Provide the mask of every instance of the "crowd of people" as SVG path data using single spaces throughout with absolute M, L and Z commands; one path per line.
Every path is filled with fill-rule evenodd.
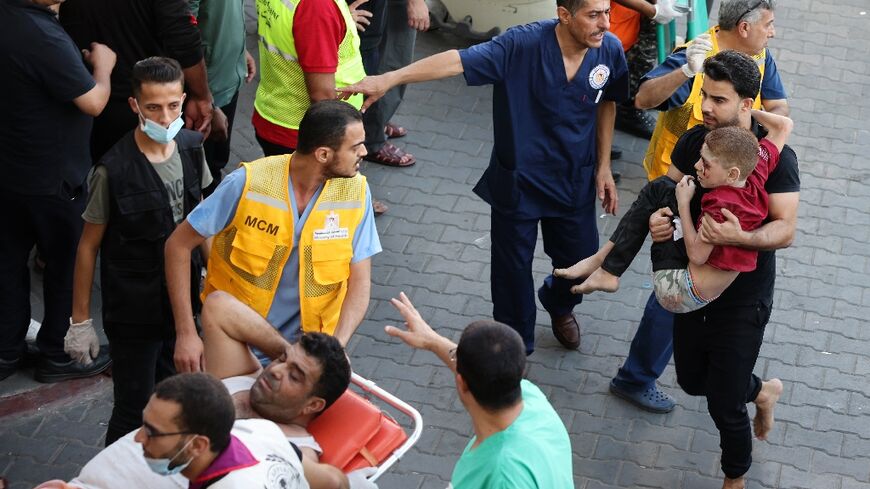
M 514 27 L 489 41 L 412 62 L 416 32 L 428 29 L 429 13 L 424 0 L 256 0 L 259 50 L 256 60 L 245 48 L 244 0 L 1 0 L 0 5 L 0 58 L 13 68 L 0 85 L 9 96 L 0 101 L 0 163 L 4 200 L 14 223 L 0 241 L 0 381 L 34 361 L 36 381 L 53 382 L 99 374 L 112 366 L 114 404 L 105 441 L 107 448 L 85 466 L 70 487 L 375 487 L 368 468 L 346 473 L 319 461 L 323 450 L 306 427 L 348 389 L 351 370 L 344 348 L 364 318 L 370 300 L 372 257 L 382 251 L 374 216 L 386 211 L 359 170 L 362 159 L 398 168 L 415 164 L 415 157 L 389 141 L 409 131 L 391 122 L 407 84 L 461 75 L 468 85 L 492 85 L 494 146 L 488 167 L 472 191 L 491 206 L 491 319 L 467 325 L 457 345 L 431 328 L 403 293 L 391 301 L 406 324 L 384 330 L 411 347 L 433 352 L 454 374 L 459 398 L 472 420 L 473 436 L 459 457 L 450 480 L 453 488 L 573 488 L 572 449 L 566 429 L 544 393 L 524 377 L 527 357 L 535 352 L 536 296 L 549 315 L 555 338 L 568 350 L 580 347 L 582 330 L 573 309 L 592 291 L 616 292 L 620 277 L 651 233 L 654 286 L 624 364 L 610 383 L 610 392 L 649 412 L 669 413 L 676 401 L 655 384 L 673 354 L 678 384 L 689 395 L 703 396 L 720 436 L 723 488 L 742 488 L 751 462 L 752 438 L 766 439 L 783 383 L 752 374 L 772 307 L 776 249 L 789 246 L 794 238 L 800 187 L 797 158 L 786 143 L 792 128 L 786 94 L 767 44 L 774 35 L 774 0 L 720 0 L 718 24 L 655 64 L 654 27 L 682 15 L 672 0 L 556 0 L 556 18 Z M 608 214 L 618 213 L 613 127 L 651 139 L 643 164 L 650 180 L 600 251 L 595 199 Z M 252 162 L 231 161 L 230 145 L 240 88 L 259 74 L 252 124 L 264 157 Z M 45 315 L 34 348 L 28 346 L 30 257 L 43 265 Z M 536 290 L 531 266 L 539 228 L 554 270 Z M 93 323 L 91 294 L 99 262 L 102 324 L 109 346 L 101 346 Z

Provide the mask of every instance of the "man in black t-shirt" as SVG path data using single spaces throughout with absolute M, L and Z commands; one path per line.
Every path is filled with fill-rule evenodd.
M 64 337 L 67 332 L 71 308 L 73 268 L 77 243 L 82 229 L 81 213 L 85 202 L 85 178 L 91 163 L 88 145 L 92 119 L 104 109 L 110 92 L 110 75 L 115 64 L 115 53 L 105 45 L 94 43 L 81 53 L 59 24 L 53 11 L 47 8 L 60 0 L 3 0 L 0 4 L 0 65 L 9 68 L 0 79 L 0 164 L 0 203 L 6 222 L 0 239 L 0 381 L 14 373 L 21 364 L 25 350 L 25 335 L 31 320 L 28 257 L 33 246 L 37 245 L 45 264 L 43 279 L 44 320 L 36 341 L 41 355 L 36 371 L 37 381 L 50 382 L 96 374 L 108 368 L 108 356 L 104 354 L 91 358 L 99 346 L 94 336 L 93 345 L 81 352 L 83 363 L 75 362 L 64 350 Z M 92 76 L 82 59 L 94 68 Z
M 177 60 L 183 68 L 187 97 L 184 109 L 185 127 L 201 132 L 207 137 L 212 130 L 218 138 L 226 138 L 226 122 L 223 118 L 213 121 L 213 98 L 209 89 L 201 39 L 196 20 L 186 0 L 65 0 L 60 10 L 60 22 L 78 47 L 83 47 L 94 41 L 102 42 L 118 53 L 117 66 L 112 74 L 111 96 L 104 112 L 95 120 L 91 140 L 91 155 L 95 164 L 123 136 L 136 127 L 139 119 L 129 110 L 128 99 L 132 96 L 131 79 L 133 65 L 140 60 L 154 56 L 164 56 Z
M 678 383 L 686 393 L 706 396 L 709 411 L 720 433 L 721 463 L 725 478 L 724 488 L 744 488 L 743 475 L 751 465 L 752 436 L 746 403 L 755 402 L 756 412 L 753 427 L 757 438 L 765 440 L 773 425 L 773 409 L 783 387 L 778 379 L 763 381 L 752 373 L 771 311 L 775 276 L 775 249 L 789 247 L 795 234 L 800 186 L 796 154 L 786 145 L 782 150 L 779 164 L 769 177 L 765 189 L 769 195 L 769 213 L 765 224 L 754 231 L 743 231 L 737 218 L 727 210 L 722 209 L 727 221 L 719 223 L 704 215 L 699 231 L 704 240 L 715 245 L 727 245 L 759 250 L 756 270 L 742 273 L 722 295 L 705 307 L 694 312 L 674 315 L 674 357 Z M 709 76 L 704 80 L 702 108 L 705 124 L 691 129 L 680 138 L 671 155 L 672 163 L 667 175 L 678 181 L 684 174 L 696 176 L 695 168 L 706 133 L 717 126 L 736 125 L 752 130 L 760 140 L 766 132 L 750 117 L 752 98 L 741 98 L 735 88 L 740 82 L 741 72 L 733 70 L 718 81 Z M 672 239 L 671 210 L 661 209 L 649 222 L 654 242 Z M 704 189 L 698 188 L 692 202 L 693 220 L 698 218 Z M 747 58 L 747 69 L 757 69 Z

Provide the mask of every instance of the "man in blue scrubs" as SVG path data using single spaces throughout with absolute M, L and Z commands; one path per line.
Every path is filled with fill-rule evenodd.
M 610 152 L 616 105 L 628 97 L 627 67 L 620 41 L 608 32 L 610 0 L 557 0 L 557 18 L 516 27 L 489 41 L 464 50 L 452 50 L 428 57 L 399 70 L 366 79 L 338 90 L 346 96 L 358 92 L 367 95 L 364 110 L 393 86 L 448 77 L 462 73 L 469 85 L 493 84 L 494 147 L 490 164 L 473 191 L 492 206 L 491 228 L 492 244 L 491 286 L 495 320 L 510 325 L 521 334 L 528 355 L 534 350 L 535 301 L 532 261 L 540 222 L 545 250 L 556 268 L 593 254 L 598 246 L 595 204 L 596 194 L 606 213 L 616 213 L 618 199 L 611 172 Z M 555 336 L 566 348 L 575 349 L 580 345 L 580 330 L 572 310 L 583 298 L 568 291 L 574 282 L 549 276 L 538 290 L 538 297 L 551 316 Z

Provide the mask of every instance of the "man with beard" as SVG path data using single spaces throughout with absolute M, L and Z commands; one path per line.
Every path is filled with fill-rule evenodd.
M 614 214 L 619 200 L 611 171 L 610 153 L 617 102 L 625 100 L 628 94 L 627 68 L 621 43 L 609 32 L 610 0 L 557 0 L 557 18 L 515 27 L 490 41 L 461 50 L 451 50 L 425 58 L 399 70 L 367 78 L 358 83 L 336 89 L 346 97 L 358 92 L 368 96 L 362 107 L 368 107 L 394 86 L 463 74 L 468 85 L 492 84 L 494 145 L 489 166 L 473 191 L 491 206 L 491 289 L 494 319 L 513 327 L 522 337 L 527 355 L 534 351 L 536 310 L 532 265 L 539 224 L 543 235 L 544 249 L 557 269 L 572 264 L 596 252 L 598 238 L 594 198 L 600 199 L 605 212 Z M 583 300 L 569 291 L 574 282 L 549 275 L 538 290 L 538 299 L 550 315 L 553 334 L 565 348 L 576 349 L 580 344 L 580 328 L 572 309 Z
M 761 109 L 788 117 L 789 110 L 785 92 L 774 60 L 767 47 L 769 40 L 775 36 L 774 0 L 722 0 L 718 14 L 719 24 L 684 46 L 679 47 L 662 63 L 643 78 L 636 97 L 636 106 L 640 109 L 655 108 L 662 111 L 644 160 L 649 181 L 666 174 L 671 164 L 672 151 L 677 140 L 690 128 L 703 124 L 713 129 L 702 114 L 702 88 L 706 78 L 703 67 L 704 60 L 722 51 L 730 49 L 752 56 L 761 72 L 762 81 L 760 90 L 755 94 L 752 108 Z M 663 413 L 673 410 L 674 399 L 657 388 L 656 382 L 670 359 L 673 350 L 672 333 L 673 315 L 662 308 L 651 293 L 631 346 L 628 357 L 611 383 L 611 391 L 647 411 Z
M 743 231 L 736 216 L 724 209 L 725 222 L 718 223 L 705 214 L 699 232 L 703 240 L 714 245 L 736 246 L 759 251 L 755 271 L 741 273 L 717 300 L 697 311 L 673 316 L 673 337 L 674 357 L 678 382 L 685 393 L 706 397 L 709 412 L 719 430 L 722 450 L 721 464 L 725 477 L 723 489 L 744 488 L 744 475 L 751 465 L 752 429 L 758 439 L 765 440 L 773 426 L 773 408 L 782 391 L 782 383 L 777 379 L 762 381 L 752 373 L 771 312 L 776 269 L 774 250 L 787 247 L 792 243 L 796 227 L 800 185 L 797 157 L 787 144 L 781 152 L 779 163 L 766 182 L 765 189 L 769 196 L 769 210 L 766 222 L 754 231 Z M 704 124 L 690 129 L 679 139 L 671 155 L 673 163 L 667 172 L 669 177 L 677 181 L 685 175 L 697 176 L 694 166 L 700 157 L 700 151 L 707 132 L 718 127 L 734 125 L 751 130 L 760 140 L 766 133 L 750 115 L 750 105 L 745 100 L 753 94 L 743 85 L 749 71 L 757 69 L 752 58 L 735 51 L 724 51 L 706 61 L 701 106 Z M 662 209 L 649 220 L 653 241 L 672 240 L 674 231 L 669 210 Z M 695 193 L 691 205 L 693 220 L 699 216 L 701 197 L 705 194 L 703 189 Z M 756 414 L 751 429 L 746 406 L 750 401 L 756 405 Z
M 203 297 L 219 289 L 230 294 L 237 310 L 252 309 L 292 343 L 303 332 L 322 332 L 334 335 L 344 346 L 360 323 L 367 308 L 370 294 L 371 256 L 381 251 L 372 209 L 370 191 L 364 176 L 358 173 L 359 163 L 366 153 L 361 113 L 344 101 L 326 100 L 311 105 L 300 122 L 298 146 L 294 154 L 267 157 L 248 163 L 228 176 L 208 199 L 195 209 L 167 240 L 165 265 L 178 338 L 175 359 L 177 369 L 182 372 L 204 370 L 203 344 L 197 333 L 189 303 L 190 279 L 183 271 L 187 269 L 191 250 L 213 235 Z M 256 350 L 261 365 L 267 363 L 267 353 Z

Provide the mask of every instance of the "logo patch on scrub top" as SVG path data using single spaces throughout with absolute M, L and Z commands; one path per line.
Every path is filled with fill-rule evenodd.
M 599 64 L 590 72 L 589 79 L 589 83 L 592 88 L 597 90 L 602 88 L 605 85 L 609 78 L 610 71 L 609 67 L 603 64 Z
M 339 216 L 334 212 L 330 212 L 325 219 L 324 228 L 314 230 L 313 235 L 313 240 L 325 240 L 344 239 L 348 238 L 349 234 L 348 228 L 339 228 Z

